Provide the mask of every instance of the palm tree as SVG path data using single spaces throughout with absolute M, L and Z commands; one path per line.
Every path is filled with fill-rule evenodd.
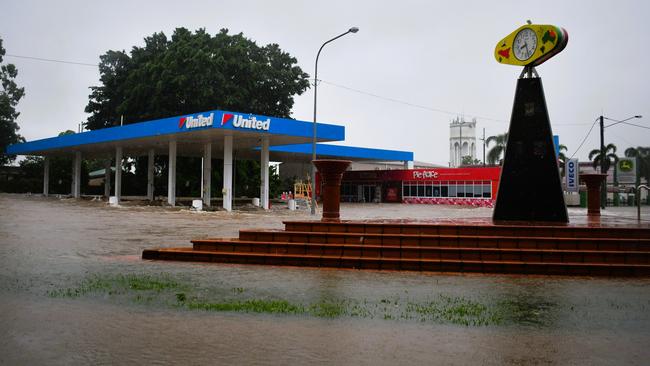
M 566 145 L 560 144 L 559 147 L 558 161 L 561 168 L 561 176 L 565 176 L 565 165 L 568 159 L 564 152 L 568 152 L 568 149 Z
M 501 162 L 501 157 L 505 152 L 508 137 L 508 133 L 504 133 L 496 136 L 491 136 L 486 139 L 486 144 L 488 147 L 493 140 L 496 144 L 488 151 L 487 158 L 489 164 L 496 164 L 497 162 Z
M 595 149 L 590 152 L 588 156 L 593 163 L 594 169 L 598 169 L 599 166 L 601 166 L 601 160 L 604 159 L 604 170 L 600 173 L 607 173 L 613 160 L 615 165 L 618 161 L 618 157 L 616 154 L 617 149 L 614 144 L 610 143 L 605 148 L 604 154 L 605 153 L 604 157 L 601 157 L 601 149 Z
M 625 157 L 636 157 L 639 168 L 639 176 L 645 178 L 646 182 L 650 182 L 650 147 L 639 147 L 635 148 L 629 148 L 625 150 Z
M 561 164 L 563 164 L 568 160 L 564 152 L 568 152 L 568 149 L 566 145 L 561 144 L 559 145 L 559 149 L 558 160 L 559 160 Z

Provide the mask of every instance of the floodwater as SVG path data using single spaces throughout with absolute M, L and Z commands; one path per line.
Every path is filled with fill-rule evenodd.
M 1 194 L 0 205 L 0 364 L 262 364 L 342 364 L 381 365 L 406 364 L 485 365 L 649 364 L 650 346 L 650 279 L 577 278 L 532 276 L 432 274 L 142 261 L 139 256 L 144 248 L 190 246 L 189 238 L 235 236 L 240 228 L 281 228 L 283 220 L 309 218 L 308 213 L 282 210 L 196 213 L 188 210 L 138 206 L 108 207 L 101 202 Z M 134 293 L 89 292 L 80 296 L 50 296 L 54 291 L 78 286 L 89 278 L 114 278 L 119 275 L 162 276 L 194 286 L 182 291 L 211 299 L 283 299 L 292 303 L 311 304 L 321 301 L 341 301 L 364 305 L 370 315 L 322 317 L 305 314 L 284 314 L 194 310 L 181 306 L 163 292 L 144 301 Z M 517 315 L 498 323 L 472 324 L 398 316 L 406 303 L 425 304 L 440 298 L 457 298 L 489 305 L 501 303 L 516 304 Z M 364 205 L 342 205 L 343 218 L 490 217 L 491 209 L 414 205 Z M 634 214 L 630 209 L 616 214 Z

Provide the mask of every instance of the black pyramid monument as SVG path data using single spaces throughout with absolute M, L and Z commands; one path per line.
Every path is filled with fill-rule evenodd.
M 550 123 L 541 79 L 529 73 L 529 77 L 520 77 L 517 84 L 506 149 L 493 217 L 493 222 L 506 221 L 568 222 L 567 210 L 565 205 Z

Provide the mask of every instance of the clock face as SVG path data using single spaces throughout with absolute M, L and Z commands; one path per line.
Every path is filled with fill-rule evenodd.
M 524 28 L 515 36 L 513 44 L 513 51 L 514 55 L 518 60 L 523 61 L 527 60 L 532 57 L 536 50 L 537 44 L 537 35 L 532 29 L 528 28 Z

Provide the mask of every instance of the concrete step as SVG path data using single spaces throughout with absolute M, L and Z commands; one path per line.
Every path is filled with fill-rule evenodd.
M 541 263 L 509 260 L 470 260 L 448 259 L 394 258 L 355 256 L 350 256 L 274 253 L 234 252 L 208 251 L 195 250 L 191 248 L 172 248 L 168 249 L 144 250 L 142 259 L 173 260 L 209 262 L 298 266 L 389 270 L 429 271 L 438 272 L 471 272 L 561 275 L 650 276 L 650 264 L 622 264 L 600 263 L 564 262 L 545 262 Z
M 540 263 L 553 262 L 563 263 L 567 262 L 594 263 L 625 263 L 650 264 L 650 251 L 575 250 L 504 248 L 456 247 L 392 245 L 313 243 L 279 242 L 267 242 L 249 241 L 233 239 L 192 240 L 194 250 L 201 251 L 235 252 L 285 254 L 327 255 L 336 256 L 355 256 L 367 258 L 400 258 L 423 259 L 489 260 L 494 261 L 509 260 Z
M 529 236 L 521 237 L 489 235 L 485 236 L 473 235 L 402 234 L 388 234 L 341 232 L 309 232 L 274 230 L 240 230 L 239 239 L 243 241 L 255 241 L 267 243 L 274 242 L 347 244 L 406 246 L 460 247 L 469 248 L 476 247 L 505 249 L 510 248 L 533 249 L 557 249 L 629 251 L 650 251 L 650 238 L 599 238 L 536 237 Z
M 636 222 L 627 226 L 561 225 L 525 224 L 502 224 L 496 225 L 479 219 L 474 223 L 462 220 L 447 222 L 422 222 L 403 220 L 369 221 L 370 222 L 356 221 L 326 222 L 305 220 L 307 221 L 285 221 L 285 230 L 290 232 L 294 231 L 301 232 L 321 232 L 395 234 L 459 235 L 493 236 L 510 237 L 552 237 L 575 238 L 629 238 L 646 239 L 650 238 L 650 229 L 647 225 L 636 226 Z

